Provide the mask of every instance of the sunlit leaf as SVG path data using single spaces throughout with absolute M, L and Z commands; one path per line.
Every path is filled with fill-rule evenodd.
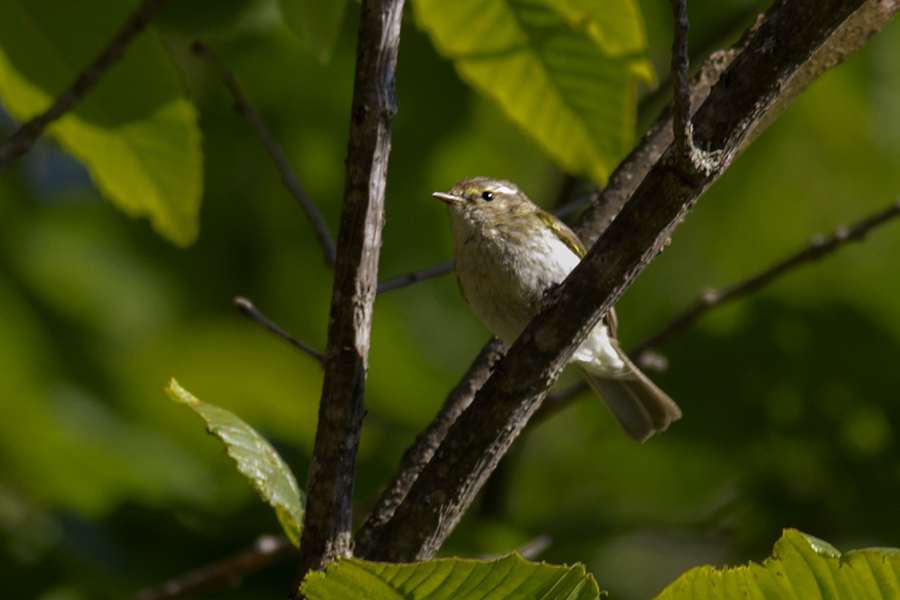
M 172 400 L 187 405 L 206 421 L 208 433 L 217 437 L 225 444 L 227 453 L 236 463 L 239 472 L 244 475 L 261 498 L 273 507 L 284 530 L 293 543 L 298 546 L 305 508 L 305 499 L 291 470 L 271 445 L 251 427 L 239 418 L 225 409 L 200 401 L 172 379 L 165 390 Z
M 600 593 L 596 582 L 583 565 L 561 566 L 530 562 L 515 553 L 492 561 L 469 560 L 460 558 L 434 560 L 413 564 L 399 564 L 377 563 L 348 559 L 329 566 L 325 573 L 313 572 L 308 575 L 301 588 L 303 595 L 310 600 L 364 599 L 369 600 L 395 600 L 399 597 L 415 600 L 433 600 L 449 598 L 456 600 L 476 600 L 489 597 L 506 600 L 532 599 L 553 600 L 593 600 L 599 598 Z
M 280 4 L 285 20 L 291 29 L 303 38 L 321 64 L 325 65 L 329 62 L 343 22 L 346 5 L 346 0 L 280 0 Z
M 157 231 L 180 246 L 192 243 L 197 236 L 197 219 L 202 191 L 202 160 L 196 112 L 184 94 L 166 50 L 153 30 L 141 34 L 127 49 L 124 59 L 105 73 L 98 84 L 74 110 L 49 127 L 48 131 L 87 167 L 97 185 L 109 200 L 130 216 L 148 215 Z M 0 96 L 8 112 L 24 122 L 46 110 L 115 35 L 131 8 L 118 0 L 101 0 L 78 4 L 64 0 L 11 0 L 0 4 Z
M 547 0 L 548 4 L 564 16 L 575 29 L 581 27 L 604 52 L 611 56 L 632 55 L 637 58 L 647 51 L 647 40 L 639 4 L 631 0 Z
M 842 554 L 829 544 L 795 530 L 786 530 L 775 546 L 772 556 L 762 563 L 721 570 L 708 566 L 693 569 L 683 575 L 659 595 L 657 600 L 696 598 L 720 598 L 724 600 L 742 600 L 792 598 L 811 600 L 822 598 L 897 598 L 900 591 L 900 550 L 879 548 L 852 551 Z
M 637 75 L 649 80 L 652 73 L 644 55 L 646 43 L 638 11 L 634 8 L 610 11 L 608 19 L 603 11 L 585 8 L 576 0 L 545 2 L 541 0 L 460 0 L 456 2 L 415 0 L 416 14 L 420 26 L 428 32 L 440 52 L 453 61 L 460 75 L 472 85 L 498 102 L 509 117 L 532 136 L 563 169 L 576 174 L 588 174 L 601 184 L 630 146 L 633 138 L 635 111 L 634 85 Z

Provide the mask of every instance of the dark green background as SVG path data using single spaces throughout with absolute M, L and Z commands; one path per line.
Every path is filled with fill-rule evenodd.
M 172 375 L 197 397 L 235 412 L 272 439 L 304 483 L 322 377 L 315 363 L 232 312 L 232 297 L 247 296 L 285 329 L 318 348 L 324 348 L 331 280 L 309 225 L 280 183 L 278 173 L 213 72 L 186 52 L 188 42 L 203 35 L 239 77 L 334 232 L 337 228 L 352 81 L 357 5 L 353 2 L 331 64 L 323 69 L 267 2 L 182 0 L 163 15 L 162 28 L 202 118 L 206 174 L 201 236 L 191 249 L 178 249 L 104 203 L 83 172 L 47 140 L 0 179 L 0 579 L 4 597 L 51 600 L 120 597 L 246 547 L 261 533 L 279 531 L 274 514 L 258 500 L 193 414 L 166 399 L 161 389 Z M 509 552 L 542 533 L 554 542 L 540 558 L 556 563 L 584 561 L 613 599 L 649 599 L 680 573 L 699 564 L 735 564 L 766 558 L 783 527 L 796 527 L 845 549 L 876 545 L 900 547 L 900 392 L 900 224 L 891 224 L 825 262 L 800 269 L 754 297 L 718 310 L 662 349 L 670 368 L 653 378 L 683 407 L 684 419 L 642 446 L 627 440 L 599 402 L 589 396 L 518 441 L 486 498 L 479 500 L 446 546 L 445 552 L 469 556 Z M 676 232 L 671 245 L 618 304 L 622 342 L 627 348 L 658 329 L 703 290 L 740 280 L 808 243 L 812 235 L 848 225 L 900 197 L 900 29 L 894 22 L 847 63 L 821 79 L 735 163 Z M 544 207 L 561 202 L 565 177 L 487 101 L 467 89 L 418 29 L 407 6 L 397 76 L 400 111 L 394 124 L 381 269 L 382 280 L 447 260 L 452 247 L 445 209 L 428 195 L 470 175 L 513 179 Z M 425 426 L 488 336 L 447 276 L 378 298 L 367 397 L 369 411 L 360 446 L 357 497 L 361 507 L 374 499 L 417 432 Z M 737 38 L 760 3 L 734 1 L 692 4 L 691 43 L 698 57 Z M 292 579 L 293 563 L 252 576 L 243 587 L 213 595 L 217 598 L 281 597 Z M 656 72 L 665 74 L 671 31 L 667 2 L 643 0 Z M 641 122 L 654 118 L 658 106 L 644 102 Z

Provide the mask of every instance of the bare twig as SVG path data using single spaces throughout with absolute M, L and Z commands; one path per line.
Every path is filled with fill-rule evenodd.
M 235 108 L 243 115 L 262 142 L 280 172 L 282 183 L 296 200 L 313 226 L 319 243 L 323 250 L 326 265 L 330 268 L 334 268 L 336 251 L 335 244 L 324 218 L 302 187 L 284 151 L 267 128 L 234 75 L 225 66 L 214 52 L 206 45 L 198 41 L 192 45 L 193 52 L 207 60 L 216 70 L 235 99 Z
M 325 361 L 325 373 L 315 443 L 307 480 L 307 513 L 301 540 L 301 555 L 291 596 L 295 597 L 307 572 L 320 569 L 330 562 L 351 552 L 352 502 L 357 450 L 364 411 L 364 394 L 384 216 L 384 202 L 392 120 L 396 113 L 395 72 L 404 0 L 363 0 L 358 33 L 357 58 L 347 158 L 347 167 Z
M 596 200 L 580 217 L 574 228 L 576 232 L 587 247 L 592 246 L 609 225 L 673 141 L 673 129 L 672 108 L 670 104 L 661 114 L 645 134 L 639 144 L 620 164 L 612 174 L 606 187 L 600 191 Z M 707 97 L 711 89 L 734 58 L 745 45 L 746 38 L 730 50 L 716 52 L 704 61 L 699 72 L 691 82 L 691 106 L 700 106 Z
M 234 300 L 234 306 L 237 311 L 247 317 L 257 322 L 268 330 L 315 359 L 321 365 L 324 360 L 324 355 L 307 344 L 291 336 L 269 319 L 255 307 L 251 301 L 242 297 L 236 297 Z
M 696 144 L 712 150 L 708 164 L 699 165 L 684 160 L 672 148 L 654 165 L 629 202 L 564 283 L 549 297 L 547 307 L 531 322 L 454 425 L 368 552 L 368 559 L 398 561 L 418 560 L 433 556 L 538 405 L 579 344 L 664 245 L 674 229 L 707 188 L 731 164 L 743 140 L 773 104 L 783 86 L 797 70 L 861 4 L 863 0 L 789 0 L 775 4 L 756 33 L 722 76 L 729 84 L 716 86 L 694 117 Z M 774 43 L 774 51 L 762 53 Z
M 298 550 L 292 545 L 286 536 L 263 536 L 250 548 L 223 560 L 190 572 L 183 576 L 169 581 L 155 588 L 145 589 L 132 596 L 130 600 L 168 600 L 191 597 L 223 588 L 236 586 L 247 576 L 298 554 Z
M 708 312 L 726 303 L 744 298 L 768 285 L 778 278 L 798 268 L 836 252 L 851 242 L 861 242 L 873 230 L 900 216 L 900 199 L 885 209 L 864 219 L 849 229 L 839 228 L 829 238 L 815 237 L 810 245 L 791 256 L 745 280 L 718 291 L 708 291 L 700 295 L 691 306 L 673 319 L 659 331 L 637 345 L 630 353 L 631 358 L 643 368 L 659 368 L 666 360 L 654 353 L 656 349 L 687 329 Z M 550 393 L 529 422 L 528 427 L 536 426 L 569 405 L 577 396 L 589 388 L 583 381 Z
M 368 519 L 360 528 L 355 538 L 356 544 L 355 553 L 359 556 L 365 556 L 371 543 L 380 533 L 381 529 L 404 499 L 416 478 L 432 457 L 453 423 L 471 402 L 476 392 L 488 378 L 494 366 L 505 353 L 505 347 L 499 339 L 493 338 L 479 354 L 461 381 L 449 395 L 434 421 L 417 438 L 415 443 L 404 454 L 397 475 L 379 499 Z
M 0 174 L 4 171 L 12 161 L 28 152 L 45 130 L 47 126 L 73 109 L 96 84 L 111 66 L 122 58 L 129 44 L 148 26 L 160 9 L 166 5 L 169 0 L 145 0 L 142 4 L 131 14 L 113 39 L 86 69 L 79 74 L 75 81 L 52 105 L 47 111 L 24 124 L 0 145 Z
M 660 346 L 689 327 L 710 310 L 728 302 L 743 298 L 761 289 L 780 277 L 797 268 L 823 258 L 837 251 L 850 242 L 861 242 L 870 231 L 900 216 L 900 199 L 885 209 L 864 219 L 849 229 L 838 228 L 829 238 L 816 237 L 807 247 L 778 263 L 745 280 L 723 289 L 715 291 L 711 290 L 701 294 L 690 307 L 672 320 L 658 332 L 635 347 L 633 354 L 639 360 L 643 354 Z
M 672 50 L 671 70 L 673 85 L 673 126 L 675 142 L 681 156 L 689 156 L 694 152 L 691 118 L 691 102 L 689 80 L 688 34 L 690 25 L 687 14 L 687 0 L 670 0 L 674 18 L 674 38 Z
M 378 294 L 380 294 L 405 287 L 423 281 L 440 276 L 453 271 L 454 267 L 453 261 L 448 261 L 429 268 L 392 279 L 378 285 Z

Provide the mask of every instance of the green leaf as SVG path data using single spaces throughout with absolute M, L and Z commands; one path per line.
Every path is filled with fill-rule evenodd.
M 822 598 L 866 598 L 875 599 L 900 597 L 900 549 L 869 549 L 852 551 L 842 554 L 828 543 L 795 530 L 785 530 L 781 539 L 775 544 L 773 555 L 760 565 L 752 563 L 746 566 L 720 570 L 707 566 L 696 568 L 684 574 L 658 596 L 657 600 L 692 598 L 714 598 L 742 600 L 792 598 L 811 600 Z
M 172 379 L 165 390 L 172 400 L 187 405 L 206 421 L 208 433 L 217 437 L 225 444 L 227 453 L 236 463 L 239 472 L 244 475 L 261 498 L 273 507 L 284 530 L 293 543 L 299 547 L 300 536 L 305 509 L 305 499 L 291 470 L 271 445 L 251 427 L 229 411 L 201 401 L 188 392 Z
M 605 54 L 612 56 L 643 55 L 647 50 L 647 40 L 640 8 L 637 3 L 629 0 L 548 0 L 549 4 L 563 16 L 574 29 L 583 29 Z
M 377 563 L 345 559 L 329 566 L 324 573 L 314 571 L 308 575 L 301 586 L 301 592 L 309 600 L 346 600 L 355 599 L 378 600 L 395 600 L 400 597 L 410 600 L 433 600 L 451 598 L 455 600 L 475 600 L 487 597 L 508 600 L 540 599 L 545 600 L 593 600 L 599 598 L 600 593 L 596 582 L 580 563 L 572 566 L 557 566 L 527 561 L 516 553 L 491 561 L 470 560 L 458 558 L 434 560 L 415 564 L 399 564 Z
M 147 215 L 159 233 L 179 245 L 190 245 L 198 235 L 197 219 L 202 191 L 202 158 L 197 115 L 191 103 L 184 97 L 179 79 L 165 48 L 153 30 L 140 34 L 127 49 L 124 58 L 109 69 L 76 108 L 47 129 L 62 145 L 86 165 L 99 188 L 112 203 L 131 216 Z M 119 0 L 96 0 L 86 3 L 63 0 L 6 0 L 0 4 L 0 95 L 8 112 L 23 122 L 45 111 L 114 36 L 134 6 Z
M 639 12 L 631 1 L 614 2 L 615 7 L 607 12 L 579 0 L 458 0 L 450 3 L 439 0 L 415 0 L 417 22 L 427 31 L 441 54 L 453 60 L 462 78 L 496 101 L 511 119 L 534 138 L 563 169 L 572 173 L 587 174 L 602 184 L 632 143 L 635 117 L 635 77 L 652 80 L 652 70 L 646 56 L 646 42 Z
M 327 65 L 330 59 L 341 30 L 346 6 L 346 0 L 280 0 L 280 7 L 285 20 L 290 28 L 304 39 L 321 65 Z

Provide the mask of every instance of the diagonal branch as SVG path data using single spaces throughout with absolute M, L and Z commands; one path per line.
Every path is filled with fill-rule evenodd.
M 580 264 L 549 299 L 548 307 L 532 321 L 455 424 L 365 557 L 373 560 L 406 561 L 432 557 L 454 527 L 500 458 L 524 426 L 581 341 L 663 247 L 673 230 L 706 190 L 737 156 L 743 140 L 760 122 L 790 78 L 864 1 L 860 0 L 788 0 L 773 7 L 743 51 L 736 56 L 693 119 L 697 146 L 710 149 L 709 160 L 700 166 L 680 159 L 671 147 L 653 167 L 630 200 Z
M 168 581 L 157 587 L 145 589 L 132 596 L 130 600 L 172 600 L 178 598 L 192 597 L 223 588 L 235 586 L 246 576 L 273 565 L 299 553 L 286 536 L 264 536 L 258 539 L 253 546 L 233 556 L 190 572 L 176 579 Z
M 356 546 L 355 553 L 359 556 L 365 556 L 370 545 L 393 515 L 397 507 L 402 503 L 415 480 L 431 459 L 452 425 L 471 402 L 476 392 L 489 377 L 493 368 L 505 353 L 505 347 L 499 339 L 493 338 L 479 354 L 459 384 L 452 390 L 443 406 L 434 420 L 418 437 L 414 445 L 407 450 L 402 459 L 398 473 L 381 496 L 366 522 L 361 526 L 355 537 Z
M 295 338 L 283 330 L 260 311 L 256 307 L 250 300 L 242 297 L 236 297 L 234 300 L 234 307 L 240 313 L 263 326 L 270 332 L 283 339 L 293 346 L 315 359 L 321 366 L 324 360 L 324 356 L 314 348 L 302 341 Z
M 297 576 L 290 596 L 297 597 L 300 583 L 308 571 L 320 569 L 330 562 L 351 552 L 352 499 L 357 449 L 364 411 L 364 397 L 384 214 L 384 202 L 392 120 L 397 110 L 395 91 L 395 72 L 404 0 L 364 0 L 361 8 L 345 187 L 338 241 L 338 250 L 324 366 L 325 373 L 315 443 L 306 485 L 308 503 Z
M 0 145 L 0 174 L 4 171 L 12 161 L 27 153 L 42 134 L 47 126 L 73 109 L 96 84 L 111 66 L 122 58 L 128 46 L 151 22 L 157 13 L 167 4 L 169 0 L 146 0 L 131 14 L 113 39 L 87 68 L 79 74 L 75 81 L 51 106 L 48 110 L 24 124 Z
M 324 218 L 302 187 L 284 151 L 267 128 L 234 75 L 229 71 L 214 52 L 202 42 L 194 42 L 192 49 L 195 54 L 204 58 L 215 68 L 235 99 L 235 108 L 243 115 L 262 142 L 279 171 L 283 184 L 299 204 L 314 228 L 319 243 L 323 250 L 326 265 L 330 268 L 334 268 L 336 251 L 335 244 Z
M 657 332 L 636 346 L 629 354 L 632 360 L 643 368 L 650 366 L 660 367 L 657 363 L 666 361 L 654 353 L 655 349 L 664 344 L 687 329 L 708 312 L 729 302 L 745 298 L 799 267 L 824 258 L 843 248 L 851 242 L 861 242 L 875 229 L 884 225 L 900 216 L 900 199 L 884 209 L 867 217 L 849 229 L 839 228 L 828 238 L 815 237 L 812 243 L 802 250 L 751 277 L 722 290 L 705 292 L 698 297 L 691 306 L 674 318 Z M 537 425 L 566 407 L 575 397 L 588 389 L 584 382 L 578 382 L 565 389 L 551 392 L 529 421 L 528 428 Z
M 745 280 L 718 291 L 708 291 L 700 295 L 693 305 L 672 320 L 657 333 L 641 343 L 633 350 L 632 354 L 639 362 L 642 355 L 660 346 L 689 327 L 710 310 L 721 305 L 747 296 L 766 286 L 787 273 L 799 267 L 821 259 L 837 251 L 849 243 L 863 241 L 870 231 L 900 216 L 900 199 L 885 209 L 866 218 L 849 229 L 839 228 L 827 239 L 817 237 L 807 247 L 782 261 Z

